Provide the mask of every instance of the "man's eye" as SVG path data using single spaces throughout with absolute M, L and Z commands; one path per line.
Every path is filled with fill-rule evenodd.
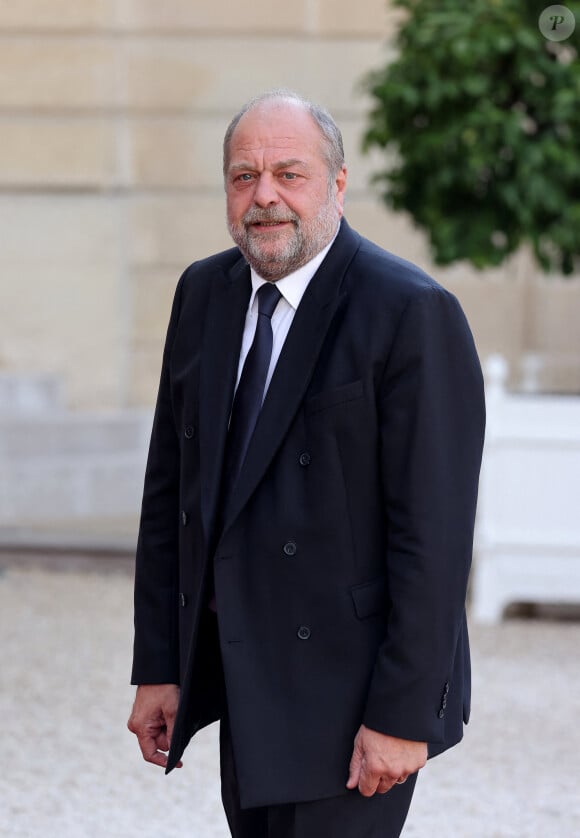
M 246 182 L 251 180 L 253 176 L 252 175 L 251 173 L 241 173 L 237 178 L 238 181 L 242 181 Z
M 297 178 L 297 174 L 290 172 L 285 172 L 282 174 L 282 178 L 286 180 L 293 180 Z

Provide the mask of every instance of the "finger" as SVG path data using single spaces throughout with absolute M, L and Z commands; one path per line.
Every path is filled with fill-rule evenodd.
M 166 767 L 167 763 L 167 755 L 158 749 L 156 739 L 148 736 L 138 737 L 138 741 L 144 760 L 161 767 Z
M 346 785 L 347 789 L 351 790 L 357 788 L 359 781 L 359 776 L 358 772 L 351 771 L 348 779 Z
M 349 771 L 349 777 L 346 786 L 349 789 L 355 789 L 359 782 L 361 763 L 362 759 L 359 751 L 355 748 L 350 762 Z
M 365 763 L 363 762 L 359 776 L 358 789 L 361 794 L 366 797 L 371 797 L 376 791 L 381 779 L 380 775 L 376 774 L 369 770 Z
M 391 790 L 394 784 L 390 779 L 381 778 L 376 790 L 376 793 L 380 794 L 384 794 Z
M 396 780 L 396 784 L 403 784 L 406 782 L 408 775 L 403 775 L 398 779 Z
M 163 732 L 158 736 L 157 741 L 157 747 L 159 751 L 164 752 L 169 752 L 171 743 L 171 740 L 167 733 Z M 174 766 L 177 768 L 181 768 L 183 764 L 181 760 Z
M 166 715 L 166 732 L 167 750 L 169 750 L 173 736 L 173 732 L 175 720 L 175 716 L 171 716 L 169 719 Z
M 148 756 L 144 756 L 145 760 L 159 767 L 163 768 L 167 768 L 167 755 L 162 752 L 158 750 Z

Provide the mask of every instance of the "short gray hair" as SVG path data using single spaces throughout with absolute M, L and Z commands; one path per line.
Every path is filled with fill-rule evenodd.
M 282 88 L 271 90 L 254 97 L 245 104 L 232 119 L 225 133 L 223 145 L 223 168 L 225 177 L 229 163 L 229 152 L 231 140 L 234 132 L 242 117 L 249 111 L 265 102 L 282 101 L 292 102 L 304 108 L 311 116 L 320 129 L 324 145 L 324 151 L 329 170 L 329 177 L 334 178 L 344 165 L 344 152 L 342 136 L 340 131 L 333 118 L 327 110 L 316 104 L 306 99 L 290 89 Z

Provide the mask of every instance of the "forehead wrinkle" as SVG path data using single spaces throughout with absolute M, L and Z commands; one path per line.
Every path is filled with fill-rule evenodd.
M 242 150 L 252 150 L 267 147 L 281 147 L 279 148 L 289 147 L 296 144 L 300 139 L 295 136 L 289 135 L 290 136 L 273 135 L 268 132 L 263 133 L 258 130 L 253 132 L 253 137 L 241 137 L 237 139 L 235 133 L 232 147 L 237 147 Z M 240 131 L 240 135 L 246 129 L 244 125 Z
M 301 147 L 316 153 L 321 139 L 317 134 L 308 137 L 308 131 L 304 136 L 298 133 L 293 133 L 286 135 L 272 135 L 269 130 L 263 133 L 259 130 L 252 132 L 252 137 L 244 136 L 244 131 L 248 130 L 243 124 L 233 135 L 231 143 L 232 153 L 263 151 L 275 149 L 286 149 L 290 151 L 297 150 Z M 236 136 L 239 130 L 240 137 Z

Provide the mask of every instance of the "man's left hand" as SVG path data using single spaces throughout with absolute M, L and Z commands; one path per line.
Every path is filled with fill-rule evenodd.
M 352 789 L 358 788 L 362 796 L 369 797 L 376 793 L 383 794 L 387 792 L 397 783 L 403 783 L 409 775 L 413 774 L 425 765 L 427 758 L 427 743 L 397 738 L 368 728 L 362 724 L 354 740 L 353 753 L 350 764 L 349 778 L 347 782 L 347 788 Z

